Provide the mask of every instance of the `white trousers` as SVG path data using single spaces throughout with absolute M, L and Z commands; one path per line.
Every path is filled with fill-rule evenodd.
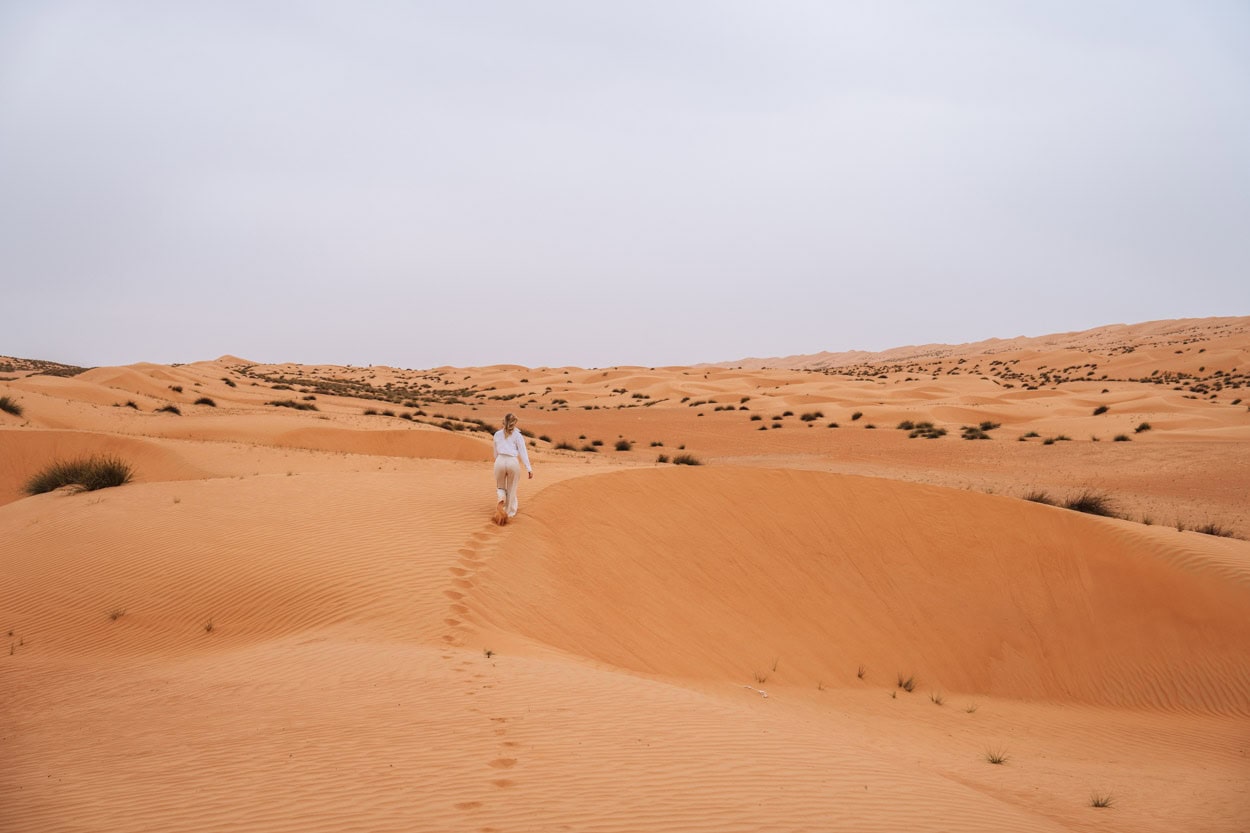
M 518 509 L 518 491 L 521 469 L 518 457 L 501 455 L 496 457 L 494 464 L 494 472 L 497 491 L 497 500 L 505 502 L 506 510 L 509 517 L 514 517 Z

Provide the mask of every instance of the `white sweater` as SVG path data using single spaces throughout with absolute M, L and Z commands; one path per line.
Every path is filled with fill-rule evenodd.
M 498 430 L 494 435 L 494 448 L 496 457 L 503 456 L 519 457 L 524 464 L 527 471 L 533 471 L 528 456 L 525 439 L 520 430 L 514 428 L 510 436 L 505 437 L 503 429 Z

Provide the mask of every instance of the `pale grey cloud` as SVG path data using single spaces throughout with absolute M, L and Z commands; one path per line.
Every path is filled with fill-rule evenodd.
M 230 351 L 257 359 L 404 364 L 674 363 L 1051 332 L 1120 321 L 1250 312 L 1250 13 L 1244 3 L 937 3 L 225 2 L 212 4 L 48 2 L 0 6 L 0 264 L 9 323 L 0 351 L 84 363 L 196 360 Z

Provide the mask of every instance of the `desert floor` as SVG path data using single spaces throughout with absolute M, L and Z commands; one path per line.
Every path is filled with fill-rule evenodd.
M 1250 319 L 1157 322 L 1039 338 L 685 367 L 407 369 L 258 364 L 242 359 L 87 369 L 0 358 L 0 393 L 20 414 L 0 410 L 0 620 L 9 650 L 0 657 L 0 831 L 1250 831 Z M 530 437 L 535 479 L 522 482 L 519 518 L 495 528 L 489 436 L 510 409 Z M 134 481 L 118 488 L 25 495 L 24 484 L 52 461 L 111 454 L 134 467 Z M 1062 508 L 1082 493 L 1106 499 L 1112 518 Z M 685 453 L 704 465 L 673 465 Z

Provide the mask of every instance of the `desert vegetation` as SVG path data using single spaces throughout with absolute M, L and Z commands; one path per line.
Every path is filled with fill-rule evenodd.
M 289 408 L 296 410 L 307 411 L 316 411 L 320 409 L 313 403 L 297 401 L 290 399 L 285 400 L 275 400 L 265 403 L 271 406 Z
M 124 485 L 133 478 L 134 472 L 131 466 L 115 456 L 101 454 L 53 463 L 29 479 L 25 486 L 25 493 L 32 495 L 45 493 L 67 486 L 76 486 L 81 491 L 91 491 Z

